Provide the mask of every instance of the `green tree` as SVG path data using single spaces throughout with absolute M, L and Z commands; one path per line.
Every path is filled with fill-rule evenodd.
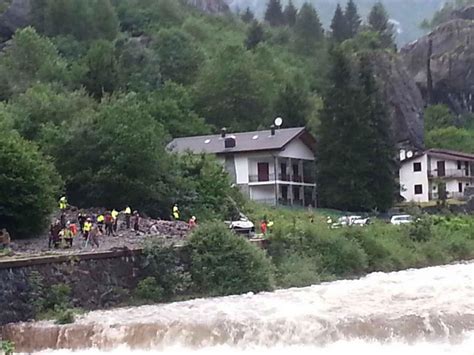
M 273 286 L 273 275 L 274 271 L 270 261 L 262 250 L 251 244 L 243 238 L 238 238 L 223 224 L 215 223 L 201 226 L 193 233 L 189 241 L 189 247 L 191 251 L 191 268 L 192 280 L 198 293 L 204 292 L 213 295 L 221 295 L 240 294 L 248 292 L 258 292 L 271 290 Z
M 246 40 L 245 41 L 245 45 L 248 50 L 250 50 L 254 49 L 257 45 L 263 41 L 265 36 L 263 28 L 258 21 L 254 20 L 248 31 Z
M 176 157 L 175 162 L 177 162 L 177 175 L 174 196 L 180 205 L 182 214 L 188 218 L 194 215 L 201 220 L 219 219 L 224 220 L 229 218 L 234 215 L 233 210 L 235 207 L 233 200 L 241 200 L 238 191 L 232 188 L 229 176 L 226 172 L 214 157 L 207 155 L 184 154 Z
M 253 13 L 249 7 L 247 7 L 245 12 L 242 14 L 241 19 L 246 23 L 252 23 L 255 18 Z
M 204 118 L 200 117 L 193 109 L 194 104 L 190 95 L 187 89 L 181 85 L 169 81 L 165 83 L 161 89 L 150 93 L 147 97 L 147 110 L 155 120 L 161 123 L 172 137 L 177 137 L 202 135 L 211 133 L 211 127 L 205 122 Z
M 334 48 L 331 54 L 331 67 L 328 77 L 329 85 L 323 97 L 324 106 L 321 112 L 321 120 L 319 136 L 317 170 L 318 176 L 320 201 L 323 206 L 345 210 L 358 211 L 372 204 L 370 188 L 367 184 L 367 178 L 371 175 L 370 166 L 359 144 L 364 144 L 368 134 L 364 125 L 366 117 L 359 117 L 356 109 L 359 105 L 360 93 L 350 62 L 340 48 Z
M 118 76 L 121 89 L 128 91 L 145 92 L 154 90 L 160 87 L 162 82 L 160 70 L 159 60 L 154 51 L 136 39 L 126 39 L 123 43 L 119 43 Z
M 148 114 L 145 104 L 139 101 L 132 93 L 126 96 L 113 97 L 103 100 L 97 112 L 75 122 L 68 127 L 63 134 L 65 138 L 63 143 L 57 146 L 53 153 L 58 169 L 64 177 L 70 202 L 81 207 L 90 206 L 102 206 L 110 208 L 121 208 L 121 206 L 131 205 L 141 211 L 154 216 L 167 213 L 171 202 L 168 181 L 171 170 L 169 159 L 164 149 L 165 135 L 163 127 Z
M 298 13 L 294 29 L 296 46 L 299 52 L 306 55 L 313 54 L 317 44 L 322 41 L 324 37 L 324 33 L 318 14 L 312 5 L 305 3 Z
M 474 130 L 470 130 L 461 128 L 451 127 L 447 127 L 445 128 L 440 128 L 431 130 L 426 133 L 425 139 L 425 143 L 427 148 L 434 148 L 447 149 L 469 153 L 474 154 Z
M 0 225 L 5 228 L 15 237 L 31 237 L 43 232 L 48 224 L 48 220 L 55 206 L 61 187 L 61 181 L 52 163 L 37 151 L 36 146 L 26 141 L 14 133 L 1 130 L 0 135 L 0 201 Z
M 449 127 L 452 126 L 456 126 L 457 122 L 456 116 L 454 115 L 446 105 L 432 105 L 426 108 L 424 116 L 425 120 L 425 130 L 430 130 Z
M 33 83 L 39 81 L 43 82 L 64 81 L 68 81 L 68 75 L 65 61 L 59 55 L 53 43 L 48 39 L 40 36 L 31 26 L 17 31 L 13 37 L 10 45 L 4 50 L 4 54 L 0 58 L 0 97 L 6 99 L 13 95 L 23 92 Z
M 17 131 L 26 139 L 37 141 L 42 146 L 40 141 L 43 137 L 44 129 L 56 126 L 67 125 L 84 115 L 95 106 L 91 99 L 87 96 L 83 90 L 74 92 L 70 92 L 55 88 L 49 84 L 35 84 L 24 93 L 11 100 L 8 108 L 14 118 L 14 125 Z
M 282 10 L 282 6 L 280 0 L 269 0 L 265 14 L 264 18 L 270 25 L 274 27 L 276 26 L 280 26 L 284 24 L 284 16 Z
M 187 84 L 194 82 L 203 59 L 202 54 L 189 35 L 181 30 L 177 29 L 161 29 L 158 33 L 155 39 L 154 48 L 157 54 L 163 80 L 172 80 L 178 83 Z
M 369 14 L 368 19 L 369 29 L 378 33 L 379 33 L 381 41 L 383 48 L 395 48 L 394 27 L 392 23 L 390 23 L 388 14 L 384 6 L 381 2 L 377 2 L 372 8 Z
M 343 12 L 339 3 L 338 2 L 330 27 L 332 32 L 332 39 L 337 42 L 341 42 L 348 38 L 348 25 L 347 20 Z
M 94 30 L 96 34 L 93 38 L 98 38 L 110 40 L 114 40 L 118 33 L 119 23 L 117 15 L 114 8 L 110 2 L 110 0 L 95 0 L 94 3 L 93 10 Z
M 207 119 L 207 122 L 218 127 L 225 127 L 238 131 L 255 128 L 257 123 L 256 118 L 265 117 L 265 112 L 269 104 L 269 92 L 265 89 L 269 79 L 256 67 L 251 54 L 238 45 L 225 48 L 210 61 L 197 82 L 195 90 L 197 112 Z
M 279 116 L 283 118 L 287 126 L 294 127 L 304 126 L 308 123 L 306 120 L 310 109 L 310 105 L 307 91 L 301 83 L 289 82 L 280 91 L 275 103 L 275 117 Z
M 298 11 L 294 5 L 292 0 L 290 0 L 286 7 L 285 8 L 283 13 L 284 15 L 285 22 L 288 26 L 292 27 L 295 25 Z
M 359 117 L 367 117 L 361 129 L 365 129 L 368 134 L 365 134 L 364 141 L 361 141 L 357 149 L 362 149 L 361 156 L 365 156 L 367 161 L 370 165 L 370 172 L 365 176 L 361 176 L 361 179 L 367 178 L 370 192 L 372 199 L 371 204 L 363 205 L 364 209 L 377 209 L 383 211 L 387 211 L 393 204 L 396 188 L 395 180 L 396 176 L 397 168 L 395 160 L 396 152 L 387 106 L 376 82 L 372 63 L 370 59 L 367 55 L 362 55 L 359 66 L 359 82 L 362 89 L 362 93 L 360 103 L 360 108 Z
M 358 13 L 358 10 L 356 5 L 353 0 L 349 0 L 346 5 L 346 6 L 344 14 L 346 22 L 347 30 L 347 34 L 348 38 L 354 38 L 359 32 L 360 27 L 361 23 L 361 19 Z
M 84 60 L 87 70 L 83 83 L 86 88 L 94 97 L 98 98 L 102 97 L 105 93 L 112 93 L 116 88 L 118 84 L 118 75 L 117 70 L 118 64 L 115 55 L 115 49 L 113 43 L 103 40 L 98 40 L 92 44 Z

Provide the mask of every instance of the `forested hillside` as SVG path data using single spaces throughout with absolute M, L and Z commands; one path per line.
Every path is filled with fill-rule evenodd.
M 400 46 L 416 39 L 425 33 L 425 29 L 419 27 L 420 23 L 425 19 L 431 19 L 434 13 L 441 8 L 446 0 L 381 0 L 397 27 L 397 41 Z M 338 2 L 343 5 L 344 1 L 336 0 L 293 0 L 294 4 L 299 7 L 305 2 L 309 2 L 318 9 L 323 25 L 328 29 Z M 266 7 L 266 1 L 262 0 L 225 0 L 234 11 L 245 11 L 246 7 L 250 7 L 258 16 L 263 17 Z M 367 16 L 376 0 L 357 0 L 356 3 L 362 16 Z M 287 0 L 281 2 L 285 4 L 289 2 Z
M 411 115 L 411 123 L 402 120 L 401 131 L 420 126 L 422 119 L 416 110 L 421 104 L 412 102 L 419 94 L 402 67 L 395 53 L 394 28 L 382 4 L 374 5 L 367 19 L 361 17 L 353 0 L 345 4 L 335 12 L 329 31 L 323 29 L 318 9 L 307 3 L 299 10 L 292 6 L 282 7 L 277 0 L 271 0 L 264 22 L 254 20 L 254 13 L 213 15 L 205 14 L 183 1 L 167 0 L 36 0 L 31 3 L 28 20 L 32 26 L 17 30 L 3 45 L 0 61 L 0 121 L 2 145 L 0 152 L 0 201 L 8 201 L 9 206 L 0 205 L 0 224 L 19 234 L 35 233 L 43 226 L 60 193 L 65 192 L 73 205 L 121 208 L 129 204 L 148 214 L 168 218 L 171 205 L 178 201 L 183 207 L 183 216 L 199 213 L 199 218 L 226 217 L 241 197 L 230 185 L 228 178 L 212 158 L 196 156 L 174 157 L 164 149 L 172 137 L 212 133 L 225 126 L 230 131 L 268 128 L 276 116 L 282 116 L 286 127 L 306 125 L 326 145 L 321 152 L 321 161 L 327 162 L 320 170 L 322 196 L 332 196 L 332 190 L 340 197 L 324 200 L 327 206 L 345 209 L 385 209 L 392 203 L 394 187 L 394 138 L 390 130 L 392 113 Z M 25 210 L 35 214 L 27 219 L 38 221 L 25 226 Z M 380 82 L 392 85 L 381 92 Z M 347 162 L 369 161 L 365 164 L 341 164 Z M 379 154 L 372 158 L 375 145 Z

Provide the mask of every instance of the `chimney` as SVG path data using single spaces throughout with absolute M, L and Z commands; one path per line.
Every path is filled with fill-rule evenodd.
M 225 127 L 221 128 L 221 138 L 225 138 L 226 136 L 226 131 L 227 131 Z
M 271 131 L 271 136 L 274 136 L 275 134 L 275 125 L 271 125 L 270 127 Z

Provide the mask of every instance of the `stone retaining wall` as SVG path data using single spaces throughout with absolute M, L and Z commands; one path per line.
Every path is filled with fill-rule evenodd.
M 83 254 L 50 256 L 16 260 L 0 261 L 0 326 L 12 322 L 25 321 L 34 318 L 34 280 L 40 278 L 43 287 L 47 288 L 57 284 L 68 284 L 72 291 L 72 300 L 73 306 L 89 310 L 111 307 L 120 303 L 126 298 L 128 292 L 136 286 L 140 276 L 141 250 L 125 250 Z

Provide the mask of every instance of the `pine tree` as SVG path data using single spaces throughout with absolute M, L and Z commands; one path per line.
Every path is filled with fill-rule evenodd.
M 394 37 L 394 26 L 389 21 L 389 17 L 387 12 L 385 8 L 381 2 L 377 2 L 373 7 L 370 12 L 368 18 L 369 28 L 373 31 L 379 33 L 381 43 L 384 48 L 395 48 Z
M 295 25 L 296 21 L 297 14 L 298 12 L 292 1 L 293 0 L 290 0 L 287 6 L 285 7 L 284 12 L 284 16 L 285 22 L 288 26 L 292 27 Z
M 246 23 L 251 23 L 254 19 L 254 15 L 252 11 L 251 11 L 249 7 L 247 7 L 245 12 L 242 14 L 241 19 Z
M 258 44 L 264 40 L 264 32 L 263 28 L 260 23 L 256 20 L 254 20 L 251 26 L 248 31 L 246 40 L 245 41 L 245 45 L 248 50 L 251 50 L 255 48 Z
M 265 14 L 265 20 L 272 26 L 280 26 L 284 24 L 284 18 L 282 10 L 282 6 L 280 0 L 269 0 Z
M 299 85 L 298 83 L 291 82 L 286 84 L 280 92 L 276 101 L 274 113 L 274 117 L 283 117 L 287 126 L 294 127 L 304 126 L 307 124 L 306 120 L 310 106 L 308 99 L 308 94 L 303 85 Z
M 323 206 L 337 209 L 358 211 L 367 207 L 370 203 L 369 199 L 371 195 L 367 179 L 370 169 L 367 157 L 363 156 L 360 144 L 364 138 L 366 131 L 355 109 L 359 105 L 360 90 L 354 77 L 350 61 L 344 54 L 340 48 L 336 47 L 330 53 L 331 66 L 328 77 L 330 84 L 323 98 L 324 107 L 321 113 L 321 122 L 319 136 L 317 168 L 320 200 Z
M 323 40 L 324 36 L 324 32 L 317 12 L 311 4 L 305 2 L 298 13 L 294 29 L 296 37 L 295 42 L 298 51 L 304 54 L 309 55 L 313 53 L 317 43 Z
M 348 38 L 353 38 L 358 34 L 361 23 L 361 19 L 358 13 L 357 7 L 353 0 L 349 0 L 346 6 L 344 15 L 345 15 L 347 30 L 347 34 Z
M 359 67 L 359 84 L 362 90 L 362 97 L 360 101 L 360 106 L 359 115 L 365 118 L 365 123 L 367 127 L 366 141 L 363 145 L 365 147 L 367 159 L 371 166 L 369 175 L 368 186 L 370 186 L 372 206 L 368 204 L 367 208 L 376 209 L 385 211 L 392 206 L 394 199 L 396 188 L 395 180 L 396 176 L 396 163 L 395 161 L 396 151 L 389 119 L 389 115 L 387 107 L 376 82 L 373 70 L 373 64 L 367 56 L 361 56 Z
M 338 3 L 331 23 L 330 27 L 332 31 L 332 39 L 337 42 L 339 43 L 343 41 L 348 38 L 347 34 L 348 30 L 347 29 L 348 24 L 346 23 L 346 19 L 340 5 Z

